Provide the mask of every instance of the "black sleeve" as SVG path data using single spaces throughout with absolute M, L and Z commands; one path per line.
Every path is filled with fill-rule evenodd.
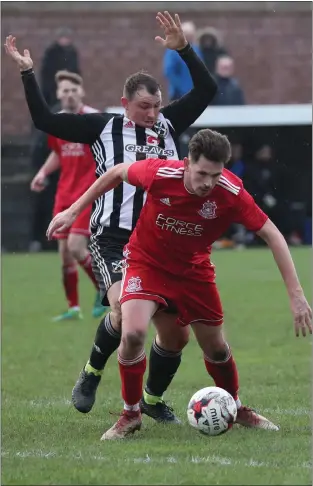
M 169 119 L 178 136 L 193 124 L 205 110 L 213 98 L 217 90 L 217 86 L 213 77 L 207 69 L 204 64 L 189 44 L 183 50 L 177 51 L 188 67 L 194 84 L 194 88 L 180 99 L 173 102 L 161 110 L 165 118 Z
M 32 119 L 36 128 L 61 139 L 72 142 L 88 144 L 92 144 L 100 134 L 106 124 L 113 115 L 108 113 L 76 114 L 63 113 L 53 114 L 46 103 L 37 83 L 34 73 L 32 70 L 22 72 L 22 78 L 27 102 Z

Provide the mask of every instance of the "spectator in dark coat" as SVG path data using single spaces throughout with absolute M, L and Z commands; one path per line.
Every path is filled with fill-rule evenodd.
M 221 36 L 218 30 L 210 27 L 203 29 L 199 30 L 197 35 L 199 47 L 202 55 L 203 60 L 206 66 L 210 72 L 215 72 L 216 64 L 217 59 L 222 56 L 229 54 L 222 44 Z
M 262 144 L 255 153 L 254 159 L 247 163 L 244 176 L 244 182 L 246 188 L 254 198 L 256 202 L 261 208 L 272 220 L 279 228 L 285 236 L 287 231 L 288 216 L 286 196 L 286 168 L 274 158 L 272 148 L 266 144 Z
M 67 70 L 81 75 L 79 64 L 79 58 L 78 53 L 75 47 L 72 43 L 72 33 L 70 29 L 66 28 L 60 28 L 57 32 L 57 40 L 45 50 L 41 68 L 41 85 L 44 96 L 49 106 L 52 107 L 57 103 L 55 75 L 59 70 Z
M 245 104 L 245 100 L 243 91 L 238 81 L 234 76 L 234 63 L 233 59 L 229 56 L 222 56 L 217 59 L 216 65 L 215 76 L 218 86 L 218 90 L 216 95 L 211 104 L 221 106 L 228 106 L 243 105 Z

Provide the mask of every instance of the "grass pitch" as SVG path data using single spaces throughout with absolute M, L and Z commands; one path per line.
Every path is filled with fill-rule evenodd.
M 256 408 L 282 427 L 279 433 L 235 428 L 225 435 L 213 438 L 202 436 L 187 425 L 186 406 L 191 395 L 200 388 L 214 384 L 206 373 L 200 351 L 193 337 L 184 352 L 182 364 L 165 398 L 175 407 L 175 411 L 184 421 L 183 426 L 161 426 L 144 416 L 144 429 L 125 442 L 99 442 L 101 434 L 117 419 L 108 412 L 120 412 L 121 405 L 118 370 L 116 356 L 111 357 L 100 385 L 96 405 L 90 414 L 82 415 L 70 405 L 71 390 L 82 367 L 88 357 L 98 321 L 90 318 L 94 292 L 86 276 L 80 273 L 81 302 L 85 320 L 79 322 L 51 323 L 50 318 L 65 309 L 58 256 L 54 254 L 24 255 L 5 255 L 2 259 L 2 484 L 63 484 L 99 484 L 132 485 L 139 484 L 238 485 L 311 484 L 311 361 L 312 339 L 295 338 L 286 293 L 269 250 L 240 251 L 214 252 L 213 260 L 217 267 L 218 282 L 224 305 L 227 333 L 240 373 L 242 403 Z M 310 249 L 295 249 L 293 254 L 300 277 L 308 298 L 312 296 L 310 276 Z M 151 329 L 149 345 L 154 334 Z

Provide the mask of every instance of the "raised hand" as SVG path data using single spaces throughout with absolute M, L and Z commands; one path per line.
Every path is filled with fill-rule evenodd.
M 175 14 L 175 21 L 167 10 L 163 14 L 159 11 L 156 18 L 165 35 L 165 39 L 159 36 L 155 37 L 155 40 L 166 48 L 174 50 L 180 50 L 184 48 L 188 43 L 183 32 L 178 14 Z
M 26 49 L 24 51 L 24 55 L 20 54 L 16 47 L 16 38 L 11 35 L 10 35 L 6 38 L 5 49 L 6 53 L 17 63 L 21 71 L 27 70 L 32 68 L 33 66 L 33 62 L 30 56 L 30 52 Z

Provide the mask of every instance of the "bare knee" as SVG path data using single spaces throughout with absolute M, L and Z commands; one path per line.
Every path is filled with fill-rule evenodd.
M 111 310 L 110 314 L 111 318 L 111 322 L 112 326 L 116 331 L 121 332 L 121 326 L 122 318 L 121 307 L 119 301 L 119 297 L 121 290 L 121 282 L 116 282 L 108 289 L 107 294 L 107 299 L 108 299 Z
M 128 348 L 135 349 L 142 349 L 144 346 L 145 340 L 145 336 L 146 336 L 145 332 L 139 329 L 133 329 L 135 330 L 126 331 L 124 335 L 122 337 L 122 344 Z
M 210 344 L 208 348 L 208 351 L 205 353 L 207 357 L 216 362 L 225 361 L 228 357 L 230 352 L 229 347 L 227 343 L 222 336 L 221 339 L 215 341 L 213 340 Z

